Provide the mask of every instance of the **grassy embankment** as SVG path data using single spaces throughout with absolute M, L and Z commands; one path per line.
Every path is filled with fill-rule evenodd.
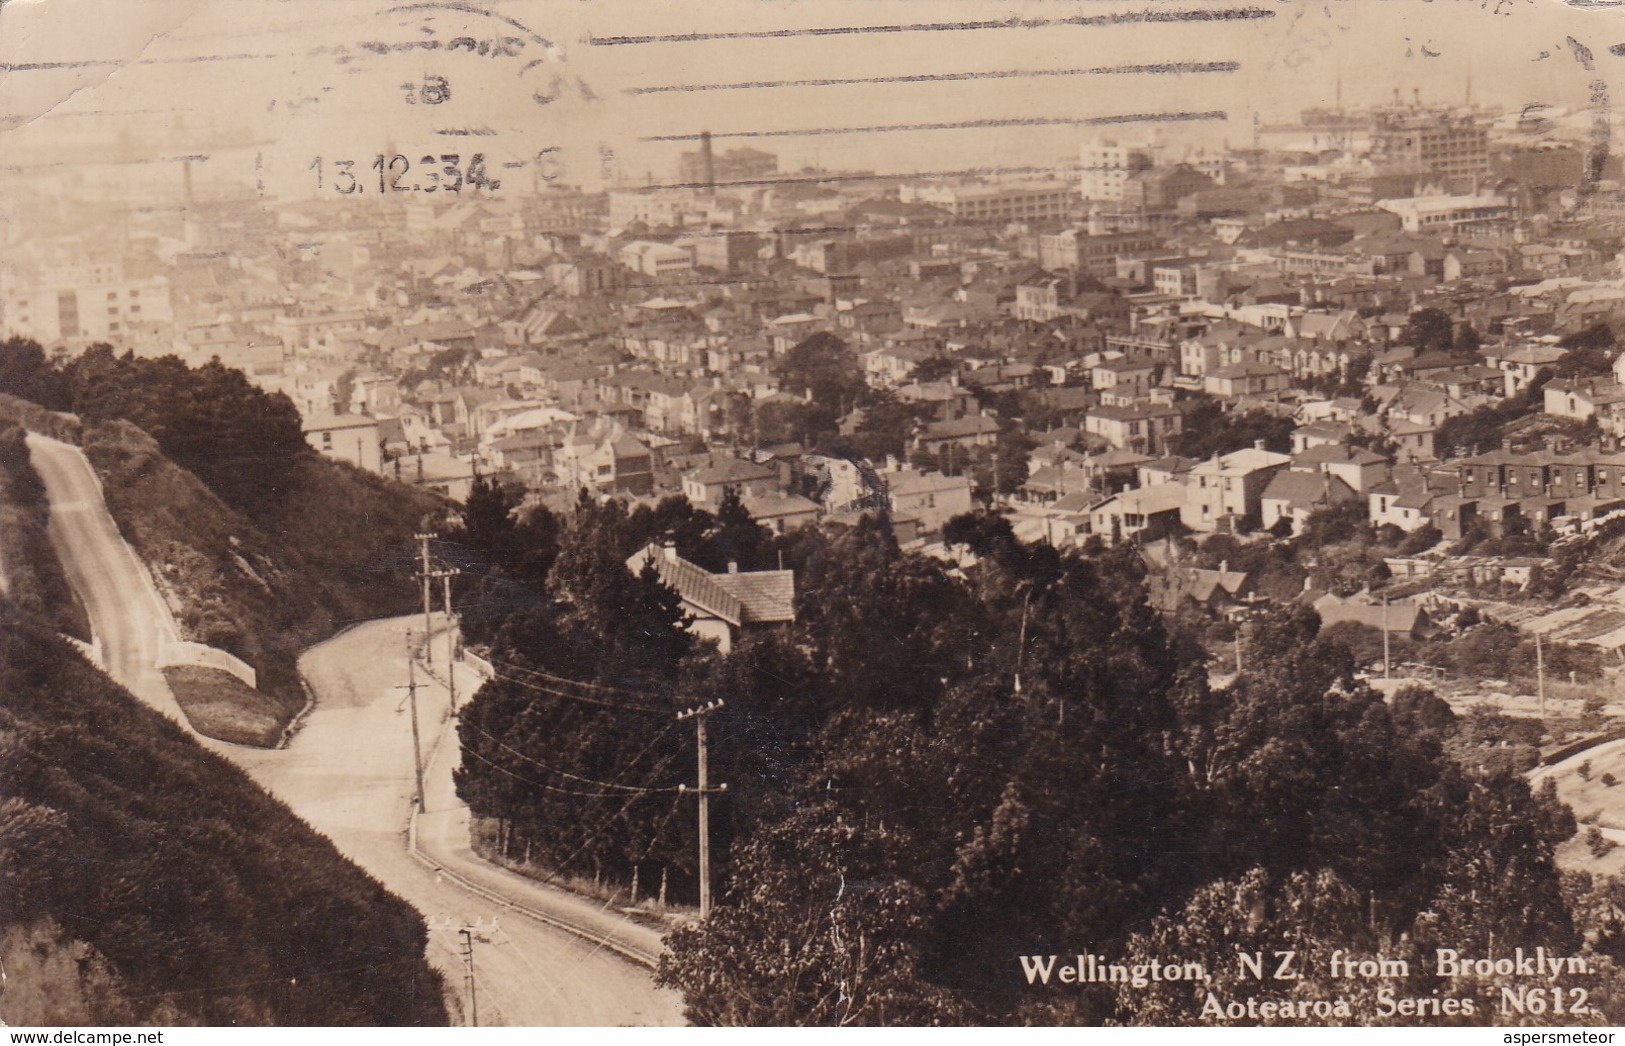
M 0 958 L 7 974 L 0 986 L 0 1018 L 13 1025 L 394 1025 L 446 1023 L 442 980 L 423 958 L 428 932 L 420 915 L 343 857 L 321 836 L 227 762 L 203 750 L 175 724 L 140 703 L 65 643 L 0 599 L 0 809 Z
M 83 447 L 104 483 L 108 506 L 126 539 L 146 561 L 185 638 L 229 651 L 257 669 L 257 691 L 218 670 L 186 668 L 166 671 L 172 689 L 197 731 L 223 740 L 261 746 L 273 746 L 306 702 L 295 664 L 300 651 L 354 621 L 410 611 L 415 605 L 411 534 L 444 505 L 436 496 L 312 454 L 297 461 L 289 482 L 252 518 L 223 501 L 194 475 L 165 458 L 152 438 L 126 421 L 87 426 Z
M 204 750 L 172 722 L 138 702 L 54 633 L 71 630 L 73 608 L 60 567 L 43 542 L 45 492 L 14 427 L 0 431 L 0 536 L 7 551 L 7 597 L 0 597 L 0 964 L 0 1019 L 11 1025 L 393 1025 L 446 1023 L 444 985 L 423 957 L 428 932 L 421 918 L 233 766 Z
M 74 638 L 87 641 L 91 639 L 89 619 L 67 580 L 47 534 L 49 512 L 42 483 L 32 468 L 23 430 L 0 419 L 0 591 L 31 618 Z

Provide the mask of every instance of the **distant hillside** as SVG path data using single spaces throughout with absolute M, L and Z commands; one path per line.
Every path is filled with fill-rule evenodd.
M 351 622 L 410 611 L 415 605 L 411 535 L 444 505 L 438 497 L 306 452 L 297 455 L 278 473 L 279 488 L 256 500 L 258 507 L 248 511 L 228 504 L 196 476 L 165 457 L 154 439 L 128 421 L 86 424 L 82 445 L 104 484 L 107 503 L 122 532 L 150 567 L 186 638 L 225 649 L 255 667 L 265 708 L 275 725 L 261 737 L 225 736 L 243 743 L 269 743 L 305 702 L 295 667 L 299 651 Z M 194 716 L 194 725 L 204 733 L 219 734 Z
M 229 763 L 203 750 L 176 725 L 142 705 L 65 643 L 0 599 L 0 944 L 0 1018 L 9 1024 L 445 1025 L 441 977 L 424 960 L 427 930 L 420 915 L 338 854 L 332 845 Z

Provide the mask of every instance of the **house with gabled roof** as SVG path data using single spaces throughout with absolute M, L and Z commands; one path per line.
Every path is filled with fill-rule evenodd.
M 780 493 L 780 476 L 777 470 L 756 463 L 723 456 L 705 466 L 693 469 L 682 477 L 682 491 L 692 505 L 710 511 L 718 509 L 728 488 L 736 490 L 740 497 L 766 497 Z
M 597 494 L 624 493 L 642 496 L 652 493 L 654 486 L 653 456 L 650 448 L 631 436 L 617 423 L 606 427 L 601 425 L 568 433 L 554 453 L 553 463 L 560 485 L 569 491 L 585 489 Z
M 894 519 L 906 517 L 916 519 L 921 533 L 936 533 L 949 519 L 972 511 L 972 486 L 968 476 L 949 476 L 939 472 L 904 469 L 883 474 L 887 499 Z
M 1089 530 L 1110 544 L 1142 538 L 1150 540 L 1173 534 L 1180 528 L 1180 518 L 1186 495 L 1185 486 L 1175 483 L 1165 483 L 1120 491 L 1088 508 Z
M 1290 520 L 1293 533 L 1301 533 L 1309 518 L 1314 512 L 1341 504 L 1360 500 L 1358 494 L 1338 476 L 1323 472 L 1300 471 L 1291 469 L 1275 473 L 1260 497 L 1261 524 L 1266 530 L 1274 527 L 1283 519 Z
M 1213 613 L 1222 613 L 1238 606 L 1252 594 L 1253 580 L 1250 572 L 1229 570 L 1227 563 L 1221 563 L 1218 569 L 1191 568 L 1173 564 L 1148 576 L 1146 582 L 1148 605 L 1164 613 L 1175 613 L 1187 606 L 1194 606 Z
M 1530 384 L 1542 369 L 1551 366 L 1566 355 L 1567 350 L 1554 345 L 1544 344 L 1533 344 L 1493 350 L 1485 354 L 1489 363 L 1504 372 L 1505 380 L 1504 396 L 1512 397 Z
M 1611 381 L 1590 377 L 1552 380 L 1543 387 L 1544 413 L 1551 415 L 1582 421 L 1595 417 L 1604 432 L 1619 433 L 1625 420 L 1625 386 Z
M 1338 343 L 1363 336 L 1365 324 L 1356 311 L 1345 309 L 1334 313 L 1311 312 L 1289 318 L 1286 330 L 1291 337 Z
M 926 425 L 915 438 L 916 447 L 924 451 L 936 453 L 953 444 L 966 449 L 984 446 L 994 446 L 998 437 L 998 422 L 992 418 L 976 415 L 945 421 L 933 422 Z
M 632 555 L 625 565 L 636 575 L 651 566 L 661 582 L 676 592 L 688 617 L 687 630 L 702 638 L 715 641 L 722 653 L 727 654 L 743 632 L 755 629 L 789 624 L 795 621 L 795 576 L 792 570 L 777 570 L 740 572 L 732 564 L 728 573 L 714 574 L 680 557 L 674 547 L 650 544 Z
M 1290 465 L 1290 456 L 1265 450 L 1259 441 L 1255 446 L 1223 455 L 1217 455 L 1193 467 L 1186 487 L 1187 499 L 1182 512 L 1182 521 L 1189 529 L 1209 533 L 1231 526 L 1237 519 L 1261 517 L 1261 496 L 1276 474 Z
M 1330 592 L 1313 601 L 1312 606 L 1320 618 L 1323 629 L 1341 623 L 1353 623 L 1391 634 L 1410 635 L 1420 638 L 1429 634 L 1433 628 L 1425 610 L 1413 600 L 1397 600 L 1386 603 L 1372 602 L 1368 596 L 1344 599 Z
M 765 496 L 747 496 L 742 499 L 742 504 L 753 520 L 767 527 L 776 534 L 783 534 L 816 523 L 821 512 L 819 505 L 807 498 L 793 494 L 777 494 Z
M 1326 473 L 1338 477 L 1357 493 L 1363 494 L 1386 479 L 1389 471 L 1387 459 L 1373 451 L 1362 447 L 1338 444 L 1311 447 L 1294 453 L 1291 467 L 1295 470 Z

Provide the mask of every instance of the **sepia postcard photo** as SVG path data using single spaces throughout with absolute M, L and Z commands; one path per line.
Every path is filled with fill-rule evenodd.
M 1601 0 L 0 0 L 0 1021 L 12 1028 L 718 1026 L 1603 1027 L 1625 1023 L 1625 132 L 1625 20 Z

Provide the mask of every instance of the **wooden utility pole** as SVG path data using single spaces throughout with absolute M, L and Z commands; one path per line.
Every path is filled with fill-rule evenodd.
M 1387 593 L 1384 592 L 1382 602 L 1383 663 L 1384 679 L 1388 681 L 1391 677 L 1390 638 L 1388 609 L 1389 605 Z
M 425 793 L 418 716 L 415 694 L 417 686 L 415 679 L 415 659 L 412 649 L 412 637 L 409 631 L 406 637 L 409 682 L 403 687 L 395 688 L 407 690 L 410 709 L 416 787 L 415 802 L 419 812 L 425 811 Z
M 1024 653 L 1025 637 L 1028 621 L 1028 613 L 1032 591 L 1030 586 L 1024 598 L 1021 622 L 1018 637 L 1018 648 L 1013 680 L 1013 692 L 1019 695 L 1022 690 L 1021 675 Z
M 724 707 L 724 702 L 720 699 L 703 706 L 692 708 L 678 714 L 678 721 L 692 718 L 696 721 L 697 741 L 697 789 L 692 789 L 698 794 L 700 918 L 707 918 L 711 907 L 710 882 L 709 815 L 708 800 L 712 793 L 726 793 L 726 783 L 711 788 L 708 780 L 706 716 Z M 679 785 L 679 795 L 690 791 L 686 785 Z
M 463 939 L 463 951 L 462 955 L 465 965 L 465 974 L 468 984 L 468 992 L 470 1003 L 470 1027 L 478 1027 L 477 1000 L 477 987 L 474 970 L 474 955 L 472 934 L 470 928 L 464 927 L 458 931 Z
M 443 604 L 447 620 L 447 676 L 450 698 L 450 711 L 455 715 L 457 708 L 454 667 L 456 642 L 456 631 L 453 625 L 453 619 L 451 589 L 451 579 L 460 574 L 460 570 L 454 568 L 431 571 L 427 576 L 442 581 Z
M 422 594 L 425 619 L 425 655 L 426 663 L 432 664 L 432 648 L 430 642 L 432 636 L 431 591 L 430 581 L 431 577 L 429 541 L 439 536 L 434 532 L 419 532 L 413 536 L 420 542 L 420 552 L 421 560 L 419 574 L 422 586 Z
M 1546 714 L 1544 679 L 1543 644 L 1541 634 L 1537 631 L 1535 636 L 1537 660 L 1537 690 L 1540 712 L 1544 721 Z

